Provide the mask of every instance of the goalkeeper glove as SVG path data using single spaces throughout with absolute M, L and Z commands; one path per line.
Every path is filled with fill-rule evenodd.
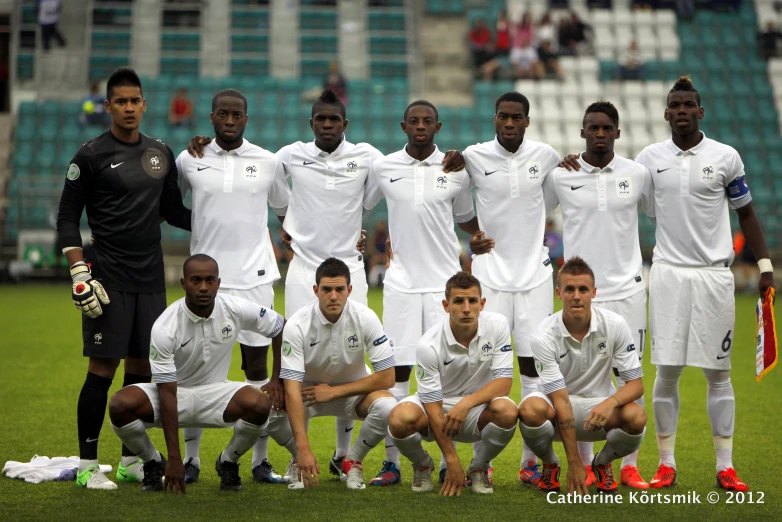
M 70 268 L 70 273 L 73 281 L 72 294 L 74 305 L 86 315 L 91 318 L 95 318 L 99 316 L 103 313 L 101 303 L 105 305 L 110 303 L 109 297 L 101 284 L 96 280 L 92 278 L 90 268 L 85 262 L 81 261 L 76 263 Z

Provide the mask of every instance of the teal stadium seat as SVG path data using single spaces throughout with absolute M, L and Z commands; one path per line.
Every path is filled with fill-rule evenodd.
M 368 20 L 368 24 L 370 32 L 383 31 L 405 31 L 405 17 L 404 13 L 389 12 L 381 11 L 374 11 L 370 9 Z
M 324 10 L 310 10 L 306 8 L 300 12 L 300 29 L 305 30 L 337 30 L 337 17 L 336 10 L 332 9 Z
M 232 28 L 237 29 L 268 29 L 268 9 L 249 9 L 234 8 L 232 12 L 231 19 Z
M 370 36 L 370 55 L 403 55 L 407 53 L 407 42 L 405 36 Z
M 231 37 L 232 52 L 243 52 L 264 53 L 268 53 L 268 35 L 264 34 L 248 35 L 243 35 L 239 34 Z
M 309 54 L 336 53 L 338 44 L 336 35 L 309 35 L 305 34 L 301 36 L 300 43 L 300 49 L 302 53 Z

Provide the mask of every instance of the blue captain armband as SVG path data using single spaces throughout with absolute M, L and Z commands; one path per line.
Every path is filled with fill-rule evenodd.
M 750 203 L 752 200 L 745 176 L 742 176 L 737 178 L 727 185 L 726 192 L 729 202 L 731 208 L 736 209 L 743 207 Z

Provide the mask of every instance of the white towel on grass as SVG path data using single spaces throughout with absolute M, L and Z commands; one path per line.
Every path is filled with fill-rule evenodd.
M 47 481 L 54 481 L 75 480 L 80 461 L 79 457 L 55 457 L 50 459 L 49 457 L 35 455 L 30 462 L 7 461 L 2 470 L 3 474 L 10 478 L 21 479 L 27 482 L 36 484 Z M 105 473 L 112 472 L 112 466 L 108 465 L 100 465 L 100 469 Z

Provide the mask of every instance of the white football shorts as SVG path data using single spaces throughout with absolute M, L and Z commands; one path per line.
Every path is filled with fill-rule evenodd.
M 425 332 L 448 317 L 441 302 L 445 299 L 444 292 L 428 293 L 403 293 L 386 286 L 383 290 L 383 320 L 384 330 L 394 348 L 396 366 L 416 365 L 416 345 Z
M 482 412 L 487 408 L 488 404 L 484 404 L 471 408 L 458 435 L 453 437 L 453 441 L 469 443 L 480 441 L 481 436 L 478 427 L 479 419 Z M 463 397 L 447 397 L 443 399 L 443 410 L 447 414 Z M 426 411 L 417 394 L 414 394 L 400 401 L 399 404 L 408 403 L 416 404 L 423 412 L 426 416 Z M 422 438 L 430 442 L 435 440 L 434 434 L 429 433 Z M 516 408 L 515 402 L 508 397 L 497 397 L 491 401 L 506 400 L 512 402 Z
M 316 270 L 311 268 L 298 257 L 294 255 L 290 263 L 285 282 L 285 316 L 290 317 L 297 311 L 317 299 L 313 290 L 316 280 L 315 276 Z M 361 269 L 351 273 L 352 292 L 350 298 L 360 303 L 368 306 L 368 288 L 365 271 Z
M 184 386 L 177 386 L 177 403 L 179 426 L 184 427 L 221 428 L 233 426 L 234 422 L 228 423 L 223 420 L 223 414 L 234 395 L 242 388 L 250 385 L 239 382 L 226 381 L 222 382 L 190 387 Z M 160 400 L 156 383 L 142 383 L 133 385 L 142 389 L 148 397 L 152 405 L 154 413 L 154 423 L 145 423 L 147 428 L 155 427 L 162 428 L 162 420 L 160 414 Z
M 606 439 L 606 432 L 602 429 L 592 432 L 584 431 L 584 422 L 592 409 L 604 401 L 607 397 L 588 398 L 570 394 L 569 398 L 572 406 L 575 423 L 577 441 L 582 442 L 588 442 L 601 441 Z M 537 391 L 530 394 L 523 399 L 522 403 L 532 398 L 540 398 L 544 400 L 554 409 L 553 403 L 550 398 L 542 392 Z M 559 430 L 555 430 L 554 441 L 561 442 Z
M 220 288 L 219 292 L 225 294 L 246 299 L 256 304 L 274 310 L 274 292 L 272 283 L 268 283 L 248 289 L 242 289 Z M 270 339 L 255 332 L 242 330 L 237 337 L 237 342 L 243 345 L 256 347 L 263 346 L 268 346 L 272 343 Z

